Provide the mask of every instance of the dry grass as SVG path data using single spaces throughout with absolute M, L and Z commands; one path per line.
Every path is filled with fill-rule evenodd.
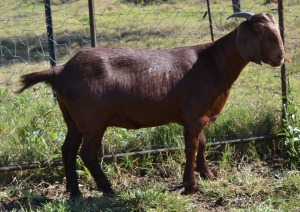
M 80 187 L 84 197 L 74 202 L 68 202 L 68 195 L 64 193 L 65 182 L 57 169 L 51 170 L 52 174 L 46 179 L 42 173 L 49 172 L 49 169 L 32 173 L 27 173 L 22 176 L 15 177 L 13 181 L 2 188 L 0 195 L 1 204 L 0 209 L 5 210 L 44 211 L 57 211 L 63 209 L 67 211 L 92 211 L 96 209 L 100 211 L 211 211 L 294 211 L 300 210 L 300 171 L 288 171 L 276 166 L 276 162 L 268 163 L 257 160 L 237 162 L 228 169 L 224 169 L 216 165 L 212 167 L 217 176 L 216 181 L 210 181 L 199 179 L 200 192 L 189 196 L 180 195 L 182 190 L 173 190 L 174 186 L 179 185 L 181 181 L 182 167 L 178 161 L 183 156 L 179 154 L 172 157 L 168 157 L 167 161 L 154 161 L 148 157 L 143 160 L 132 160 L 133 167 L 127 166 L 123 163 L 119 164 L 103 165 L 119 196 L 113 199 L 102 197 L 100 192 L 95 191 L 95 186 L 89 174 L 81 169 L 80 180 Z M 37 184 L 36 175 L 43 179 Z

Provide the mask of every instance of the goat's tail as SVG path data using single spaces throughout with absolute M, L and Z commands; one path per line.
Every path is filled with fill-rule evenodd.
M 22 75 L 21 78 L 20 83 L 21 81 L 22 87 L 18 90 L 14 92 L 16 93 L 20 93 L 38 83 L 43 82 L 44 82 L 53 86 L 54 86 L 56 79 L 57 75 L 61 72 L 64 67 L 65 66 L 56 66 L 50 69 L 38 72 Z

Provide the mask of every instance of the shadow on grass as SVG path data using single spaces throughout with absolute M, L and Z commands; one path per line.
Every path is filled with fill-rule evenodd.
M 4 38 L 0 37 L 0 41 L 2 54 L 0 57 L 1 61 L 0 65 L 11 65 L 11 59 L 16 63 L 36 63 L 49 60 L 49 49 L 47 36 L 45 33 L 41 35 L 12 37 Z M 170 39 L 175 36 L 173 31 L 167 30 L 161 31 L 156 29 L 146 30 L 141 30 L 121 28 L 111 33 L 106 32 L 106 34 L 98 33 L 97 37 L 97 41 L 100 45 L 98 46 L 112 46 L 119 45 L 123 42 L 127 43 L 126 46 L 131 46 L 131 42 L 142 40 L 148 41 L 146 40 L 152 37 L 155 38 L 159 37 L 167 39 L 169 35 Z M 89 47 L 90 43 L 90 37 L 84 33 L 89 29 L 86 28 L 78 31 L 71 31 L 67 33 L 61 30 L 55 33 L 55 46 L 56 56 L 61 58 L 70 57 L 81 48 Z
M 26 197 L 20 197 L 0 204 L 0 211 L 16 211 L 29 209 L 33 207 L 35 208 L 39 208 L 43 206 L 45 204 L 52 201 L 52 200 L 41 196 L 41 199 L 37 200 Z

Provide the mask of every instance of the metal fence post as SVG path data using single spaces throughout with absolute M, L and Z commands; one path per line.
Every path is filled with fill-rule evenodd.
M 210 8 L 210 0 L 205 1 L 207 2 L 207 6 L 209 19 L 210 28 L 211 36 L 211 40 L 214 41 L 214 37 L 212 25 L 212 22 Z
M 51 4 L 50 0 L 44 0 L 45 10 L 46 21 L 47 29 L 47 35 L 49 48 L 50 62 L 51 67 L 56 66 L 55 50 L 54 37 L 53 30 L 52 19 L 51 8 Z
M 89 13 L 90 29 L 91 41 L 91 45 L 92 47 L 96 47 L 96 34 L 95 23 L 94 6 L 94 0 L 90 0 L 88 1 L 89 9 Z
M 281 67 L 281 77 L 282 95 L 282 105 L 283 103 L 282 112 L 282 119 L 286 119 L 287 114 L 286 113 L 288 101 L 288 87 L 286 75 L 286 66 L 284 62 Z M 279 24 L 280 32 L 283 43 L 284 44 L 285 44 L 284 27 L 284 9 L 283 0 L 278 0 L 278 12 Z
M 90 29 L 91 43 L 91 47 L 96 47 L 97 43 L 96 42 L 96 32 L 95 17 L 95 13 L 94 0 L 88 0 L 89 14 Z M 99 148 L 100 152 L 100 157 L 104 157 L 105 154 L 104 149 L 104 147 L 102 141 Z
M 242 8 L 240 0 L 232 0 L 232 4 L 234 13 L 239 12 L 243 11 L 242 10 Z

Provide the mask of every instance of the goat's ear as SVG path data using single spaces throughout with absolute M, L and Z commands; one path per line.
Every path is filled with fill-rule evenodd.
M 241 23 L 239 27 L 238 27 L 236 44 L 238 50 L 242 57 L 252 62 L 254 62 L 261 65 L 261 56 L 260 41 L 257 33 L 252 29 L 251 25 L 248 21 L 244 21 L 246 22 Z

